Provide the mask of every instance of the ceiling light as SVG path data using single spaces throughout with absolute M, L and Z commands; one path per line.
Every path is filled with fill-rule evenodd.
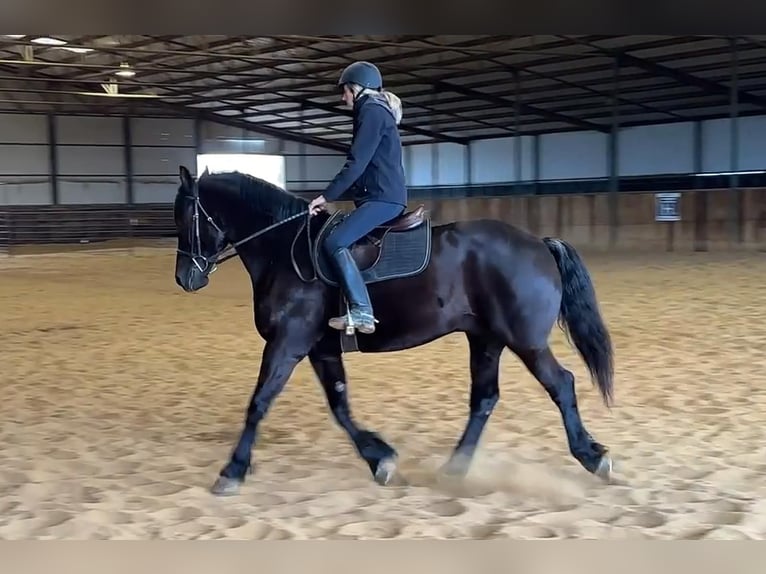
M 132 69 L 128 63 L 120 63 L 120 69 L 114 74 L 123 77 L 131 77 L 135 76 L 136 72 Z
M 61 46 L 67 44 L 67 42 L 56 38 L 48 37 L 38 37 L 31 40 L 34 43 L 54 46 Z
M 3 37 L 18 39 L 23 38 L 26 36 L 24 35 L 3 35 Z
M 157 98 L 162 97 L 154 93 L 147 92 L 145 93 L 134 93 L 124 94 L 119 92 L 119 84 L 114 81 L 107 83 L 102 83 L 101 86 L 104 90 L 104 92 L 75 92 L 79 95 L 101 97 L 133 98 Z
M 93 40 L 92 43 L 99 46 L 118 46 L 120 43 L 118 38 L 112 37 L 101 37 Z
M 84 91 L 82 92 L 74 92 L 78 95 L 100 97 L 110 97 L 132 99 L 153 99 L 162 98 L 159 95 L 150 93 L 130 93 L 108 92 L 90 92 Z
M 77 47 L 63 46 L 61 49 L 69 51 L 75 53 L 82 54 L 87 53 L 93 51 L 93 48 Z

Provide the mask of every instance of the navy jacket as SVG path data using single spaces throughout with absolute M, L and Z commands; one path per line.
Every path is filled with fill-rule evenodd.
M 407 206 L 407 191 L 403 164 L 401 140 L 394 116 L 384 96 L 376 94 L 365 94 L 354 102 L 352 143 L 344 166 L 328 186 L 323 194 L 327 201 L 334 201 L 340 198 L 353 186 L 352 200 L 358 205 L 369 200 L 383 201 Z

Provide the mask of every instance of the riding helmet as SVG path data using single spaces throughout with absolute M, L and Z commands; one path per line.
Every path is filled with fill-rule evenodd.
M 374 64 L 364 61 L 358 61 L 351 64 L 344 69 L 338 81 L 338 86 L 342 86 L 347 83 L 352 83 L 357 84 L 365 88 L 380 90 L 383 84 L 382 76 L 379 70 Z

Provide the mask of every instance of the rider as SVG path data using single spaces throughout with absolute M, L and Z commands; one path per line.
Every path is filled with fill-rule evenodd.
M 360 332 L 369 334 L 375 331 L 375 321 L 369 295 L 359 269 L 352 258 L 350 248 L 354 242 L 363 237 L 376 227 L 390 221 L 403 213 L 407 204 L 407 192 L 402 157 L 402 145 L 397 127 L 402 117 L 401 101 L 395 94 L 382 89 L 382 77 L 377 67 L 369 62 L 360 61 L 345 67 L 337 84 L 342 89 L 342 99 L 353 111 L 353 133 L 351 146 L 344 166 L 321 195 L 310 203 L 309 208 L 312 216 L 323 209 L 325 204 L 338 199 L 353 186 L 353 201 L 356 207 L 326 238 L 324 248 L 334 262 L 349 305 L 349 315 L 330 319 L 329 324 L 333 329 L 344 330 L 349 317 Z

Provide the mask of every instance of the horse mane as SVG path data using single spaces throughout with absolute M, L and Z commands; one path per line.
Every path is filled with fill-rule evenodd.
M 207 183 L 214 184 L 221 184 L 227 192 L 233 194 L 248 208 L 259 215 L 266 217 L 274 222 L 280 221 L 307 209 L 308 201 L 272 183 L 248 174 L 236 171 L 211 174 L 206 172 L 199 178 L 198 183 L 200 187 Z

